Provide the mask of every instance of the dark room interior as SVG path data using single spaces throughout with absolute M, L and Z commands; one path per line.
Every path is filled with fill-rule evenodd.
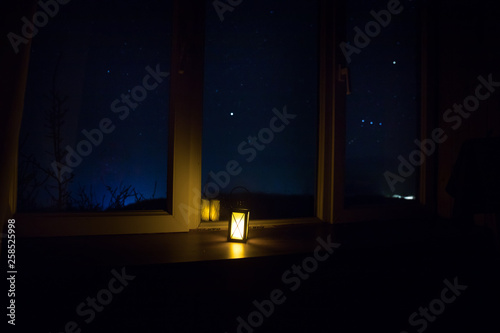
M 63 0 L 6 0 L 1 3 L 0 92 L 0 205 L 3 332 L 299 332 L 500 332 L 500 20 L 500 11 L 494 0 L 253 0 L 119 0 L 99 1 Z

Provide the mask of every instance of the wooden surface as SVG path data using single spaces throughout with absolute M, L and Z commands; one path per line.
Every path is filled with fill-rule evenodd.
M 237 328 L 239 316 L 247 320 L 256 309 L 254 301 L 265 302 L 276 289 L 282 291 L 286 301 L 275 307 L 272 315 L 266 317 L 255 332 L 368 332 L 374 328 L 382 332 L 416 331 L 408 322 L 409 315 L 439 296 L 445 279 L 455 279 L 469 287 L 435 322 L 430 323 L 427 332 L 498 332 L 498 300 L 500 296 L 498 284 L 498 257 L 492 258 L 491 237 L 476 229 L 460 231 L 446 226 L 421 220 L 330 225 L 322 224 L 250 230 L 250 239 L 247 244 L 227 243 L 225 231 L 202 231 L 174 234 L 40 238 L 21 238 L 16 242 L 18 271 L 16 283 L 17 325 L 5 332 L 64 332 L 66 323 L 74 322 L 82 332 L 247 332 Z M 126 286 L 108 302 L 104 297 L 102 311 L 95 312 L 95 319 L 76 310 L 94 298 L 102 298 L 117 272 L 130 276 Z M 328 259 L 309 269 L 306 275 L 291 272 L 298 265 L 304 267 L 318 245 L 317 237 L 329 238 L 342 245 Z
M 316 245 L 316 237 L 321 236 L 325 237 L 330 233 L 331 225 L 315 225 L 304 227 L 282 227 L 250 230 L 248 243 L 244 244 L 227 242 L 227 231 L 194 231 L 185 233 L 97 236 L 62 237 L 52 238 L 26 238 L 21 240 L 19 246 L 20 256 L 24 255 L 29 262 L 48 262 L 69 265 L 140 265 L 203 261 L 244 258 L 311 252 Z
M 50 263 L 56 265 L 84 265 L 88 266 L 105 265 L 140 265 L 206 261 L 273 256 L 291 254 L 311 253 L 318 244 L 317 237 L 325 238 L 329 237 L 335 242 L 341 243 L 343 247 L 365 248 L 370 247 L 387 247 L 400 243 L 404 244 L 423 241 L 439 231 L 430 228 L 426 221 L 408 221 L 380 222 L 375 221 L 365 223 L 332 225 L 324 223 L 294 226 L 283 226 L 271 228 L 249 229 L 249 241 L 245 244 L 227 242 L 227 231 L 193 231 L 186 233 L 127 235 L 28 238 L 19 239 L 17 247 L 19 261 L 27 263 Z

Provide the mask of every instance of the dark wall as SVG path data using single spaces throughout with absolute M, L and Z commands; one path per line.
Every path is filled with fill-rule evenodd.
M 473 1 L 452 1 L 446 0 L 432 3 L 436 30 L 437 70 L 438 87 L 436 113 L 438 126 L 445 130 L 449 138 L 439 146 L 438 161 L 437 197 L 438 213 L 442 216 L 449 217 L 452 211 L 453 203 L 453 198 L 446 192 L 445 187 L 449 180 L 451 171 L 463 142 L 472 138 L 484 138 L 489 134 L 493 136 L 500 136 L 500 87 L 496 88 L 486 100 L 480 101 L 479 106 L 467 119 L 462 117 L 462 122 L 459 126 L 457 121 L 445 121 L 443 117 L 448 109 L 453 108 L 453 104 L 462 104 L 465 98 L 475 94 L 475 89 L 480 83 L 477 76 L 483 76 L 486 80 L 491 73 L 493 81 L 500 82 L 500 10 L 496 1 L 487 0 Z M 484 88 L 479 92 L 486 93 Z

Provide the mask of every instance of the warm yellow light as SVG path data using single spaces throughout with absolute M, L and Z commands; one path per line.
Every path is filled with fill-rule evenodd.
M 210 221 L 217 221 L 219 220 L 220 212 L 220 200 L 212 199 L 214 200 L 210 200 Z
M 249 214 L 248 210 L 236 210 L 231 213 L 231 218 L 229 222 L 228 233 L 228 241 L 237 241 L 246 242 L 248 234 L 248 224 Z
M 235 243 L 230 243 L 230 249 L 229 247 L 230 254 L 230 258 L 233 259 L 243 258 L 245 255 L 245 244 Z
M 231 238 L 234 239 L 242 240 L 244 237 L 244 224 L 245 214 L 243 213 L 233 212 L 233 215 L 231 223 Z
M 204 221 L 209 221 L 210 213 L 210 201 L 206 199 L 201 199 L 201 220 Z

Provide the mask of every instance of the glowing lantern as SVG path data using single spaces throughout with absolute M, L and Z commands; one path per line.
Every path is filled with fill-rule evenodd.
M 210 204 L 209 200 L 205 199 L 201 199 L 201 220 L 204 221 L 209 221 L 210 213 Z
M 210 200 L 210 221 L 217 221 L 219 220 L 220 212 L 220 200 L 214 199 L 212 200 Z
M 248 237 L 249 209 L 237 208 L 232 210 L 229 222 L 228 229 L 228 241 L 239 242 L 246 242 Z

